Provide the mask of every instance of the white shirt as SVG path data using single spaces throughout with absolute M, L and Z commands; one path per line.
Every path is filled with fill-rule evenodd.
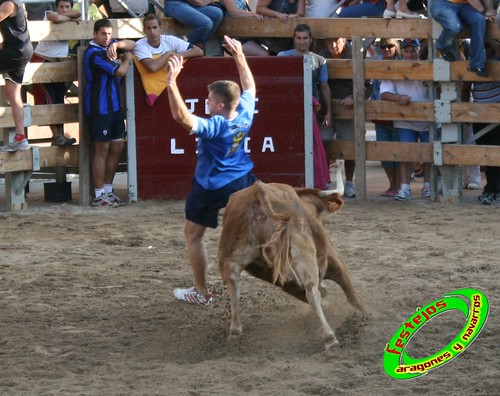
M 69 40 L 53 41 L 45 41 L 41 40 L 37 45 L 35 49 L 35 53 L 40 56 L 44 57 L 53 58 L 64 58 L 68 57 L 69 44 Z M 44 21 L 48 21 L 47 14 L 50 12 L 55 12 L 53 11 L 47 11 L 45 14 Z
M 140 61 L 144 59 L 149 59 L 154 58 L 154 55 L 161 55 L 167 52 L 172 51 L 178 53 L 186 51 L 189 47 L 189 43 L 185 41 L 174 36 L 168 35 L 160 35 L 160 44 L 157 48 L 152 46 L 147 42 L 147 38 L 143 38 L 137 41 L 135 51 L 134 49 L 134 54 L 138 59 Z
M 428 93 L 428 88 L 424 81 L 415 81 L 403 80 L 399 81 L 387 80 L 382 80 L 380 87 L 380 94 L 387 92 L 398 95 L 406 95 L 410 96 L 412 102 L 426 102 L 429 100 Z M 430 127 L 430 123 L 426 121 L 415 121 L 393 120 L 394 127 L 409 129 L 420 132 L 429 131 Z M 402 111 L 404 111 L 404 106 L 400 106 Z

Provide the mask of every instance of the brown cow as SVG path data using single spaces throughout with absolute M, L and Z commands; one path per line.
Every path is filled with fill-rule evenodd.
M 256 277 L 274 284 L 278 283 L 283 290 L 305 302 L 309 302 L 321 321 L 325 349 L 329 350 L 338 342 L 322 311 L 320 294 L 318 288 L 322 279 L 331 279 L 340 285 L 352 305 L 363 311 L 362 306 L 355 291 L 347 268 L 339 258 L 322 220 L 322 213 L 326 210 L 332 213 L 344 205 L 340 194 L 332 191 L 325 192 L 315 189 L 296 189 L 284 184 L 256 182 L 255 184 L 232 195 L 225 210 L 218 255 L 221 274 L 227 285 L 231 304 L 230 338 L 241 335 L 242 327 L 239 311 L 240 285 L 240 272 L 245 270 Z

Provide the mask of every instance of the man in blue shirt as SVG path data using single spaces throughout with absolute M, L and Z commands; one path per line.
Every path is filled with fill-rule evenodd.
M 182 57 L 172 56 L 168 63 L 170 72 L 167 78 L 168 85 L 167 89 L 171 113 L 175 121 L 198 138 L 198 159 L 191 190 L 185 204 L 185 220 L 184 233 L 187 241 L 189 258 L 195 281 L 195 286 L 187 289 L 174 288 L 174 295 L 179 300 L 203 305 L 212 303 L 212 294 L 208 291 L 207 282 L 208 259 L 203 239 L 206 227 L 216 228 L 218 224 L 218 211 L 226 206 L 230 195 L 253 184 L 256 179 L 252 172 L 253 164 L 249 156 L 244 150 L 244 142 L 250 131 L 254 115 L 256 90 L 254 79 L 246 61 L 240 41 L 224 36 L 224 46 L 233 55 L 239 74 L 243 94 L 236 82 L 226 80 L 216 81 L 208 86 L 208 107 L 210 118 L 197 117 L 189 112 L 179 91 L 176 80 L 182 68 Z
M 121 104 L 120 78 L 126 74 L 132 56 L 131 51 L 135 50 L 135 42 L 128 40 L 115 41 L 111 39 L 112 31 L 112 23 L 106 19 L 101 19 L 94 23 L 93 38 L 85 52 L 83 62 L 86 81 L 84 103 L 90 132 L 95 142 L 95 152 L 92 164 L 92 173 L 95 190 L 95 198 L 92 206 L 116 207 L 124 202 L 113 193 L 113 181 L 116 171 L 119 158 L 123 149 L 125 132 L 124 115 Z M 119 52 L 124 52 L 120 56 Z M 121 58 L 121 63 L 117 61 Z

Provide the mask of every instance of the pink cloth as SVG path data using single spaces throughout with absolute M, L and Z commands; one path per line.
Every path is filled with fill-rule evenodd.
M 314 176 L 314 187 L 323 190 L 327 190 L 327 184 L 330 180 L 328 161 L 325 149 L 322 140 L 321 133 L 317 118 L 316 113 L 319 110 L 320 104 L 317 99 L 313 97 L 313 154 Z

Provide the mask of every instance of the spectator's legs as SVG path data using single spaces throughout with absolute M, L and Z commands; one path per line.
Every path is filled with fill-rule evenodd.
M 172 17 L 181 23 L 194 28 L 188 36 L 188 41 L 193 44 L 202 44 L 208 41 L 217 29 L 222 20 L 223 16 L 222 10 L 220 8 L 213 6 L 198 7 L 192 6 L 188 3 L 179 1 L 167 1 L 164 8 L 166 17 Z
M 386 3 L 385 0 L 378 0 L 376 4 L 372 4 L 371 2 L 367 1 L 363 3 L 350 7 L 346 7 L 342 9 L 338 15 L 338 17 L 345 18 L 371 17 L 382 16 L 386 7 Z
M 14 122 L 15 126 L 15 133 L 18 135 L 24 135 L 24 112 L 22 100 L 21 95 L 21 85 L 14 82 L 9 79 L 5 79 L 5 95 L 10 104 L 12 112 Z
M 95 152 L 92 167 L 92 172 L 94 184 L 96 189 L 100 189 L 104 188 L 104 184 L 112 184 L 121 152 L 123 148 L 124 143 L 122 139 L 109 142 L 97 141 L 95 143 Z
M 443 31 L 438 38 L 436 48 L 442 52 L 454 52 L 454 43 L 456 38 L 463 31 L 463 26 L 458 15 L 459 9 L 462 5 L 449 2 L 448 0 L 432 0 L 430 7 L 430 11 L 433 19 L 443 27 Z
M 123 138 L 118 140 L 114 140 L 110 142 L 108 154 L 106 160 L 106 164 L 103 182 L 106 184 L 113 184 L 113 180 L 115 175 L 120 157 L 123 149 L 124 143 Z
M 470 66 L 474 68 L 484 68 L 486 61 L 485 43 L 486 21 L 485 17 L 474 9 L 470 4 L 461 4 L 460 12 L 459 15 L 462 20 L 470 29 L 471 38 L 470 53 Z

